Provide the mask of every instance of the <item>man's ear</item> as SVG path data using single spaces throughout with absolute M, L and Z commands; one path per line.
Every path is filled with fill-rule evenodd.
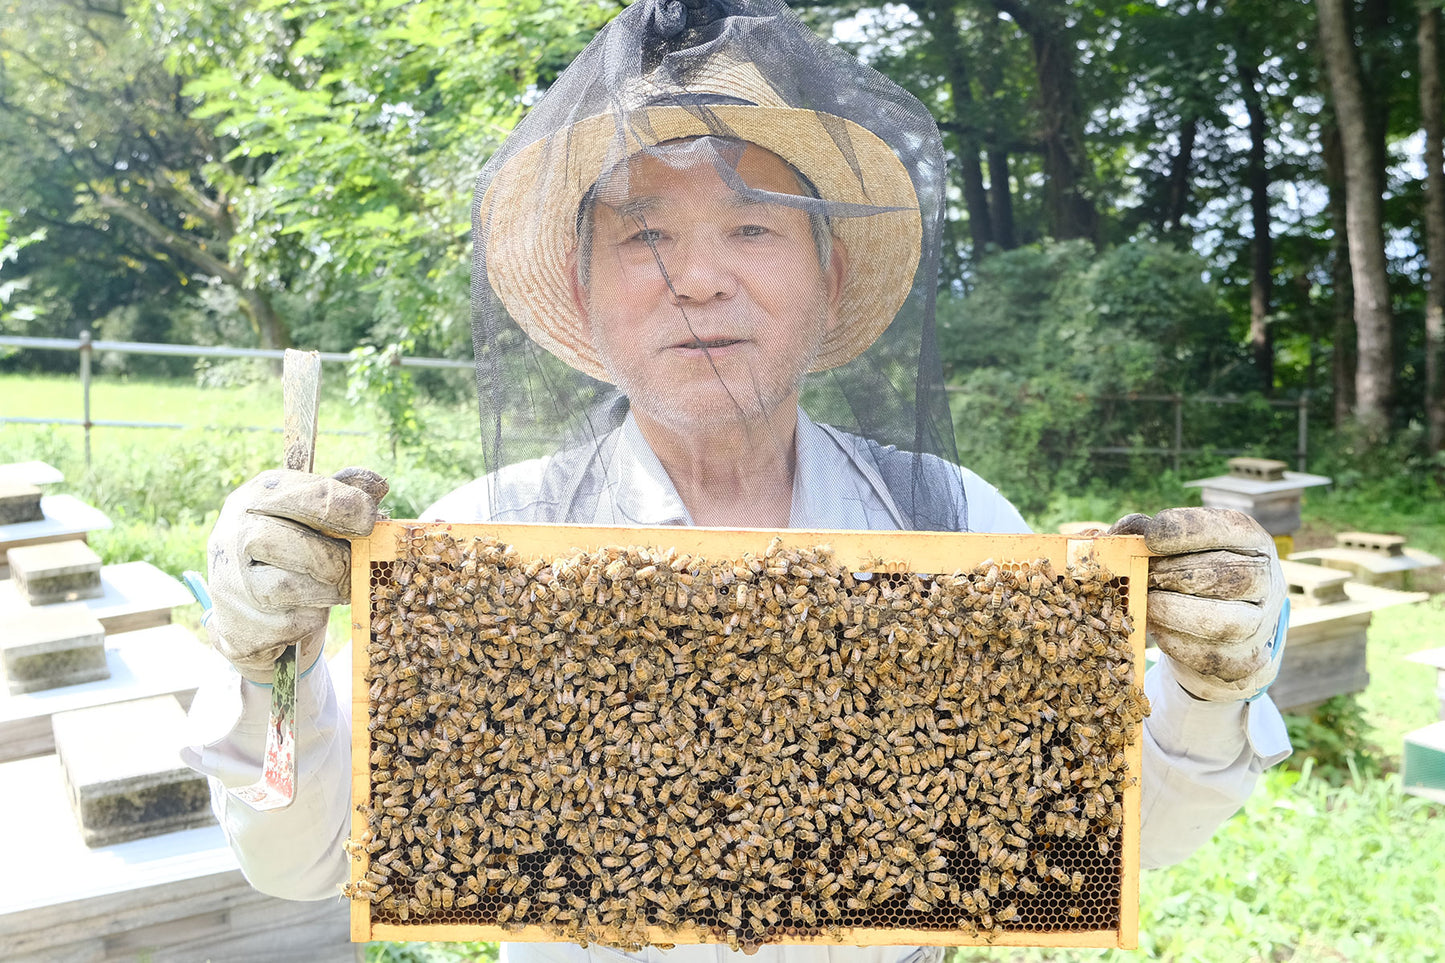
M 839 325 L 839 313 L 843 292 L 850 268 L 848 251 L 843 241 L 835 235 L 832 240 L 830 256 L 824 279 L 829 310 L 829 326 L 830 332 Z

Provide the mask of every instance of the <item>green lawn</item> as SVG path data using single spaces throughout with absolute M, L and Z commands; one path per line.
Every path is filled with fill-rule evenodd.
M 1280 769 L 1268 774 L 1243 813 L 1227 824 L 1211 844 L 1180 867 L 1147 873 L 1141 884 L 1141 951 L 1137 953 L 959 950 L 955 963 L 977 960 L 1159 959 L 1173 961 L 1425 961 L 1442 959 L 1440 911 L 1445 892 L 1445 811 L 1400 793 L 1396 777 Z M 274 387 L 200 388 L 190 383 L 97 379 L 92 398 L 92 418 L 183 422 L 194 427 L 186 431 L 95 428 L 90 471 L 86 470 L 79 427 L 0 426 L 0 463 L 37 458 L 62 468 L 68 489 L 111 514 L 115 528 L 92 539 L 107 562 L 147 559 L 174 573 L 204 565 L 204 541 L 226 492 L 276 461 L 279 439 L 274 433 L 239 430 L 239 426 L 277 426 L 281 407 Z M 322 436 L 318 444 L 318 471 L 363 463 L 389 475 L 394 493 L 388 500 L 394 517 L 413 517 L 431 501 L 477 472 L 475 415 L 469 405 L 425 405 L 421 414 L 433 439 L 426 450 L 391 453 L 374 412 L 347 404 L 338 373 L 323 397 L 320 427 L 371 432 L 360 436 Z M 1397 767 L 1404 733 L 1436 718 L 1433 672 L 1401 658 L 1411 652 L 1445 644 L 1445 587 L 1437 577 L 1423 585 L 1437 592 L 1429 602 L 1379 612 L 1369 630 L 1371 687 L 1357 701 L 1364 728 L 1354 741 L 1385 774 Z M 1298 548 L 1329 543 L 1335 530 L 1399 531 L 1420 548 L 1445 556 L 1445 506 L 1414 497 L 1404 483 L 1389 490 L 1358 488 L 1309 494 Z M 78 378 L 0 376 L 0 416 L 80 417 Z M 1059 497 L 1048 515 L 1029 520 L 1044 531 L 1070 516 L 1111 520 L 1126 511 L 1163 509 L 1174 494 L 1165 486 L 1150 492 Z M 367 959 L 413 963 L 496 958 L 492 944 L 372 944 Z M 345 612 L 332 619 L 336 641 L 345 635 Z M 1177 503 L 1192 504 L 1197 494 L 1180 489 Z

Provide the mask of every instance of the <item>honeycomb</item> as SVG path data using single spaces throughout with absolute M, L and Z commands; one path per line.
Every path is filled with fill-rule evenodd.
M 1148 710 L 1130 648 L 1127 579 L 1093 566 L 1054 571 L 1047 560 L 988 563 L 951 575 L 851 572 L 823 546 L 717 560 L 629 546 L 536 559 L 489 538 L 460 539 L 415 528 L 392 561 L 371 561 L 368 742 L 370 796 L 359 804 L 367 829 L 347 844 L 362 870 L 345 895 L 368 903 L 372 924 L 455 924 L 634 948 L 651 943 L 718 942 L 745 949 L 771 942 L 841 941 L 851 929 L 922 930 L 966 939 L 1118 929 L 1121 914 L 1123 792 L 1132 782 L 1124 751 Z

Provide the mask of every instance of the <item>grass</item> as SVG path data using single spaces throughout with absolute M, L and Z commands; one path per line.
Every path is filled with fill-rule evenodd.
M 1445 812 L 1399 792 L 1396 769 L 1405 733 L 1436 718 L 1433 671 L 1402 659 L 1408 653 L 1445 644 L 1445 585 L 1438 577 L 1419 586 L 1437 592 L 1429 602 L 1377 612 L 1369 633 L 1370 688 L 1355 701 L 1363 728 L 1354 739 L 1372 764 L 1351 772 L 1280 768 L 1267 774 L 1243 812 L 1224 826 L 1211 844 L 1179 867 L 1147 873 L 1142 880 L 1140 954 L 1094 951 L 958 950 L 953 961 L 1155 959 L 1170 961 L 1425 961 L 1442 959 L 1438 891 L 1445 874 Z M 206 389 L 184 382 L 96 380 L 92 417 L 185 422 L 198 427 L 183 431 L 95 428 L 91 469 L 86 470 L 80 428 L 0 425 L 0 463 L 41 458 L 66 472 L 66 489 L 109 513 L 116 527 L 92 538 L 106 562 L 146 559 L 173 573 L 204 566 L 204 542 L 226 493 L 278 459 L 276 434 L 242 430 L 241 426 L 280 424 L 275 385 Z M 319 438 L 318 470 L 364 463 L 388 475 L 394 490 L 387 500 L 395 517 L 414 517 L 432 500 L 475 475 L 475 428 L 470 405 L 427 404 L 421 413 L 431 435 L 427 450 L 392 454 L 372 412 L 348 404 L 336 384 L 323 397 L 320 425 L 369 433 Z M 1310 492 L 1297 548 L 1329 544 L 1336 530 L 1399 531 L 1416 547 L 1445 556 L 1445 499 L 1421 496 L 1404 480 Z M 1071 519 L 1113 520 L 1128 511 L 1156 511 L 1171 504 L 1197 503 L 1197 495 L 1165 471 L 1137 491 L 1058 493 L 1031 523 L 1042 532 Z M 79 386 L 76 378 L 0 376 L 0 416 L 79 417 Z M 406 963 L 496 959 L 496 944 L 376 944 L 367 947 L 367 960 Z M 346 636 L 346 611 L 333 612 L 333 645 Z M 197 606 L 177 613 L 194 628 Z

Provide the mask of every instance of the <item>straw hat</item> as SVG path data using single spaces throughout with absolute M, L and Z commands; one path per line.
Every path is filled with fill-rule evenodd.
M 712 134 L 740 139 L 773 152 L 809 178 L 826 202 L 883 208 L 861 216 L 831 216 L 831 228 L 849 254 L 836 327 L 825 342 L 811 370 L 822 371 L 845 364 L 866 349 L 886 329 L 909 294 L 920 257 L 922 228 L 916 195 L 906 167 L 880 137 L 848 119 L 787 105 L 751 64 L 729 63 L 695 70 L 680 89 L 674 84 L 636 91 L 637 106 L 587 118 L 526 146 L 501 165 L 486 191 L 477 213 L 484 230 L 487 278 L 512 317 L 533 340 L 572 367 L 598 380 L 611 381 L 585 334 L 573 297 L 569 262 L 578 247 L 577 214 L 582 198 L 602 174 L 638 151 L 670 140 Z M 711 95 L 735 101 L 704 106 L 645 105 L 670 97 L 694 98 Z

